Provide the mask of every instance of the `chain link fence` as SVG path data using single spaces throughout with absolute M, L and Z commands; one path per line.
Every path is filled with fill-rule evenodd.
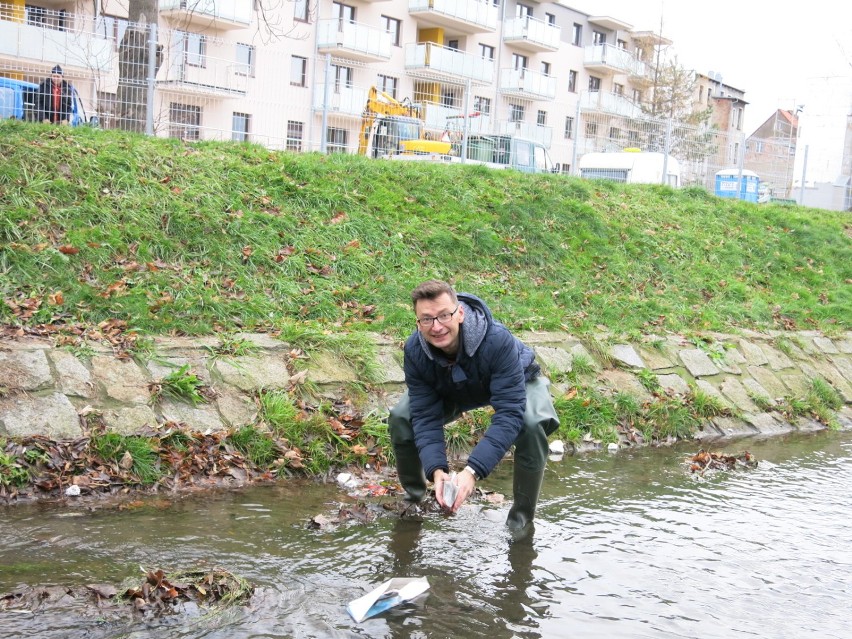
M 719 191 L 718 171 L 731 170 L 738 188 L 748 181 L 749 199 L 790 198 L 796 139 L 749 139 L 740 131 L 721 131 L 648 116 L 623 96 L 600 93 L 579 93 L 576 111 L 556 127 L 548 125 L 533 101 L 514 100 L 501 120 L 496 105 L 469 84 L 421 81 L 402 63 L 355 62 L 317 53 L 317 47 L 284 39 L 263 44 L 242 41 L 225 31 L 213 37 L 186 30 L 131 23 L 123 19 L 0 4 L 0 75 L 20 83 L 23 109 L 12 113 L 8 86 L 0 86 L 3 116 L 40 120 L 38 86 L 58 64 L 73 93 L 73 122 L 183 139 L 249 141 L 279 150 L 357 153 L 363 136 L 364 114 L 372 86 L 403 104 L 415 103 L 425 139 L 452 139 L 455 148 L 471 134 L 504 134 L 534 140 L 554 157 L 557 171 L 576 174 L 584 154 L 632 149 L 662 153 L 680 168 L 679 184 Z M 550 77 L 518 70 L 517 84 L 541 84 Z M 338 25 L 317 23 L 318 39 L 326 27 L 337 33 Z M 751 196 L 750 170 L 759 175 Z M 409 100 L 402 85 L 413 86 Z M 376 34 L 366 33 L 366 48 Z M 407 56 L 421 53 L 416 47 Z

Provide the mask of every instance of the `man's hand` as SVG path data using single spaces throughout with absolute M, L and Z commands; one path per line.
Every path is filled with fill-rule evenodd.
M 474 491 L 476 481 L 474 477 L 471 473 L 466 471 L 459 473 L 451 480 L 450 476 L 442 470 L 436 470 L 433 475 L 436 498 L 438 502 L 443 508 L 451 513 L 456 513 L 467 499 Z M 456 501 L 452 504 L 446 504 L 443 499 L 443 484 L 447 481 L 452 481 L 457 487 Z

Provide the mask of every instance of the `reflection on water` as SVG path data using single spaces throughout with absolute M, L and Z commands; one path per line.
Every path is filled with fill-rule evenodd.
M 86 512 L 42 506 L 7 507 L 0 519 L 0 593 L 29 584 L 118 583 L 145 568 L 223 567 L 258 585 L 250 606 L 213 619 L 179 617 L 146 624 L 53 613 L 0 613 L 3 637 L 150 637 L 156 629 L 176 638 L 343 637 L 487 637 L 491 639 L 548 637 L 849 637 L 852 559 L 852 433 L 821 433 L 730 444 L 726 452 L 737 453 L 747 448 L 761 461 L 757 470 L 691 477 L 682 462 L 696 447 L 579 456 L 549 465 L 534 538 L 512 544 L 503 526 L 508 506 L 484 512 L 470 506 L 453 518 L 432 514 L 417 522 L 388 516 L 369 524 L 316 532 L 305 525 L 312 515 L 332 512 L 345 497 L 334 487 L 292 483 L 231 493 L 214 493 L 124 512 Z M 389 577 L 427 576 L 432 590 L 416 602 L 355 625 L 343 605 Z M 485 485 L 510 494 L 511 467 L 505 463 Z

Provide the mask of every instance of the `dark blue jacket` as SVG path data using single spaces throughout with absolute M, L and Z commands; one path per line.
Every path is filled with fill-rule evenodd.
M 469 456 L 468 463 L 481 477 L 487 476 L 507 452 L 521 431 L 526 404 L 526 382 L 537 377 L 540 371 L 533 351 L 493 318 L 486 304 L 475 295 L 460 293 L 458 297 L 465 313 L 459 336 L 460 346 L 455 362 L 450 362 L 442 352 L 428 344 L 419 332 L 415 331 L 406 342 L 404 350 L 404 372 L 410 400 L 410 409 L 416 444 L 426 475 L 430 480 L 437 469 L 449 471 L 444 434 L 445 415 L 489 405 L 495 410 L 489 427 Z

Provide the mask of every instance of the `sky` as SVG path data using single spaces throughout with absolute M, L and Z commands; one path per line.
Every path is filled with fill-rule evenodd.
M 801 105 L 797 177 L 801 175 L 805 146 L 808 150 L 806 181 L 835 181 L 840 171 L 847 115 L 852 112 L 852 3 L 847 0 L 810 0 L 798 3 L 761 0 L 741 0 L 731 3 L 697 3 L 684 0 L 561 0 L 563 4 L 592 15 L 608 16 L 628 22 L 635 30 L 659 32 L 662 18 L 662 34 L 673 42 L 672 49 L 681 65 L 705 74 L 711 71 L 722 75 L 722 83 L 744 91 L 747 104 L 743 129 L 748 136 L 779 109 L 794 110 Z

